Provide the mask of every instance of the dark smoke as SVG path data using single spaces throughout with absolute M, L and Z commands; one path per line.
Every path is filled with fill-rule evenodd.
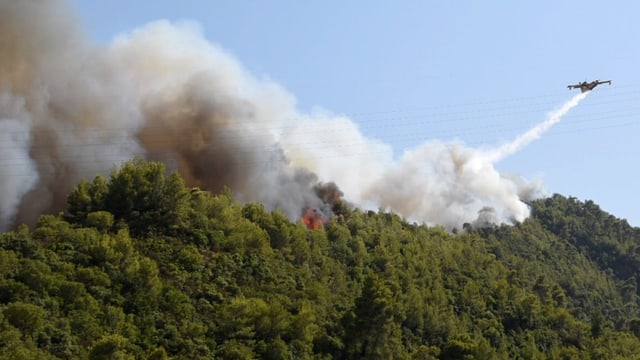
M 202 39 L 192 24 L 177 26 L 159 21 L 116 41 L 112 47 L 104 48 L 90 43 L 79 28 L 66 1 L 25 1 L 3 0 L 0 4 L 0 129 L 4 152 L 0 182 L 0 227 L 6 228 L 17 222 L 33 223 L 40 213 L 58 211 L 64 208 L 67 194 L 79 180 L 110 172 L 113 166 L 136 156 L 162 161 L 179 171 L 189 184 L 216 192 L 229 185 L 241 200 L 263 202 L 269 207 L 282 209 L 292 220 L 301 217 L 304 204 L 321 207 L 322 201 L 312 191 L 318 177 L 308 170 L 291 167 L 275 137 L 267 128 L 279 125 L 277 118 L 293 107 L 289 96 L 273 84 L 257 82 L 246 75 L 233 59 Z

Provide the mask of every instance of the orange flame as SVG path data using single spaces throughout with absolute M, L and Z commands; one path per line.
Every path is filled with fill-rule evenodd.
M 306 224 L 307 229 L 312 230 L 316 230 L 321 229 L 324 224 L 324 220 L 322 215 L 315 209 L 311 209 L 304 214 L 301 220 Z

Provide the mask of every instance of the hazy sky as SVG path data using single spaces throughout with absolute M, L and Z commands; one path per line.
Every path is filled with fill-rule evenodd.
M 635 203 L 640 199 L 639 174 L 636 157 L 640 152 L 640 73 L 636 69 L 640 59 L 637 41 L 640 37 L 640 3 L 629 1 L 538 1 L 534 2 L 490 1 L 481 2 L 389 1 L 232 1 L 222 2 L 199 0 L 167 1 L 103 1 L 73 0 L 78 15 L 93 39 L 106 44 L 119 34 L 131 31 L 159 18 L 174 21 L 191 20 L 199 23 L 207 39 L 228 51 L 254 76 L 274 80 L 295 96 L 301 112 L 325 111 L 348 116 L 358 124 L 364 134 L 392 145 L 397 156 L 427 140 L 459 140 L 472 147 L 497 146 L 545 120 L 547 114 L 569 100 L 578 90 L 569 91 L 565 86 L 584 80 L 613 80 L 613 85 L 601 85 L 541 138 L 498 164 L 499 171 L 516 173 L 528 179 L 540 178 L 549 192 L 593 200 L 605 210 L 639 227 L 640 216 Z

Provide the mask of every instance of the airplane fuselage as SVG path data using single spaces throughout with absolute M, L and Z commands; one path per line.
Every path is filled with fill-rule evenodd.
M 574 89 L 578 88 L 580 89 L 582 93 L 593 90 L 598 85 L 607 83 L 611 86 L 611 80 L 605 81 L 601 81 L 597 80 L 592 82 L 588 82 L 584 81 L 584 82 L 573 85 L 568 85 L 568 89 Z

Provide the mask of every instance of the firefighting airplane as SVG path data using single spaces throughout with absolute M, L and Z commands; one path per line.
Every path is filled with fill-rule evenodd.
M 602 81 L 596 80 L 597 81 L 590 82 L 584 81 L 584 82 L 573 85 L 568 85 L 568 89 L 574 89 L 578 88 L 580 89 L 582 93 L 593 90 L 598 85 L 607 83 L 611 86 L 611 80 L 606 81 Z

